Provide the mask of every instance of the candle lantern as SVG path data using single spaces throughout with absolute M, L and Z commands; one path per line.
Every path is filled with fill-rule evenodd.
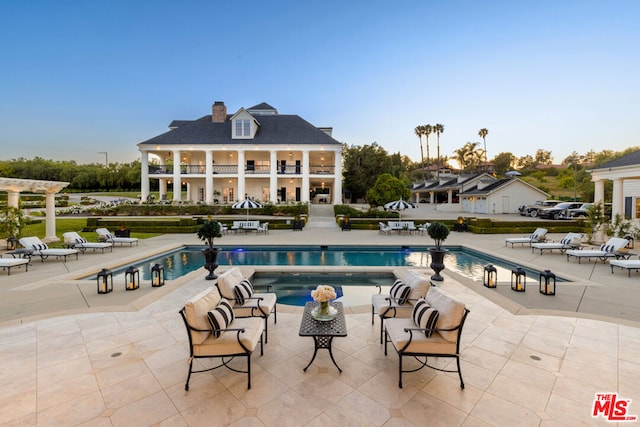
M 546 271 L 540 273 L 539 282 L 539 292 L 545 295 L 555 295 L 556 285 L 556 275 L 549 270 L 544 270 Z
M 8 251 L 12 251 L 16 249 L 17 240 L 15 237 L 11 236 L 6 239 L 6 246 Z
M 634 249 L 634 239 L 631 235 L 627 235 L 623 237 L 628 241 L 628 243 L 625 247 L 628 249 Z
M 113 276 L 111 270 L 104 268 L 99 272 L 98 272 L 96 277 L 97 279 L 97 290 L 98 294 L 103 294 L 107 293 L 112 292 L 113 288 Z
M 158 264 L 155 264 L 151 269 L 151 281 L 152 287 L 159 287 L 164 285 L 165 283 L 164 272 L 164 267 Z
M 135 267 L 131 266 L 126 269 L 125 274 L 125 288 L 127 291 L 134 290 L 139 288 L 139 269 Z
M 511 276 L 511 290 L 519 292 L 525 292 L 526 284 L 526 274 L 523 268 L 519 267 L 515 267 L 512 271 Z
M 489 288 L 496 288 L 497 284 L 497 271 L 496 267 L 491 264 L 489 264 L 484 267 L 483 285 Z

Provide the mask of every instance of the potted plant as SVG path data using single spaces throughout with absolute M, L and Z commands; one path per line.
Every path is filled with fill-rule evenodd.
M 437 281 L 442 281 L 443 277 L 439 274 L 445 267 L 443 262 L 444 256 L 448 251 L 446 249 L 442 249 L 442 243 L 448 236 L 450 232 L 449 228 L 445 224 L 438 222 L 432 222 L 427 229 L 428 235 L 435 241 L 435 247 L 429 249 L 432 260 L 430 267 L 436 272 L 430 279 Z
M 200 226 L 197 232 L 198 239 L 199 238 L 207 243 L 208 247 L 202 250 L 205 257 L 205 268 L 209 271 L 209 275 L 206 276 L 206 280 L 212 280 L 217 278 L 217 274 L 214 274 L 214 270 L 218 267 L 217 258 L 219 252 L 219 248 L 214 248 L 213 244 L 215 238 L 218 238 L 222 237 L 220 222 L 209 219 Z

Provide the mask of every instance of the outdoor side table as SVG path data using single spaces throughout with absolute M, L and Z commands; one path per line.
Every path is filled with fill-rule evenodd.
M 318 349 L 327 349 L 333 363 L 341 374 L 342 370 L 335 361 L 332 351 L 332 342 L 335 337 L 347 337 L 347 332 L 344 311 L 342 303 L 338 302 L 331 303 L 333 307 L 337 309 L 338 313 L 335 319 L 328 321 L 321 321 L 314 319 L 311 315 L 311 310 L 320 303 L 313 301 L 306 303 L 300 326 L 299 335 L 303 337 L 308 336 L 313 337 L 314 341 L 314 353 L 309 363 L 303 370 L 305 372 L 315 359 Z

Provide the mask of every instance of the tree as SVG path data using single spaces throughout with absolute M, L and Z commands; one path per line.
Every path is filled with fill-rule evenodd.
M 344 163 L 343 168 L 344 186 L 345 190 L 351 192 L 352 200 L 365 197 L 366 193 L 374 184 L 377 177 L 382 174 L 390 172 L 390 159 L 383 148 L 374 142 L 370 145 L 344 147 Z
M 512 169 L 515 162 L 516 158 L 512 153 L 508 152 L 502 152 L 494 157 L 493 162 L 495 165 L 497 175 L 504 175 L 508 171 Z
M 429 179 L 430 167 L 430 162 L 429 145 L 428 141 L 429 135 L 433 132 L 433 128 L 434 127 L 429 124 L 422 126 L 422 131 L 425 136 L 426 145 L 427 159 L 427 176 Z
M 367 201 L 372 208 L 384 205 L 384 204 L 401 198 L 407 200 L 411 198 L 411 192 L 407 186 L 406 182 L 400 179 L 393 177 L 391 174 L 385 173 L 379 176 L 372 187 L 367 191 L 366 195 Z
M 419 125 L 420 126 L 416 126 L 415 131 L 414 129 L 415 133 L 419 138 L 420 149 L 421 159 L 421 167 L 423 170 L 423 180 L 424 178 L 424 159 L 423 148 L 422 144 L 423 126 Z
M 548 165 L 552 164 L 552 159 L 551 152 L 546 150 L 540 149 L 539 148 L 536 152 L 534 157 L 535 161 L 535 165 Z
M 463 170 L 476 170 L 484 154 L 483 150 L 478 149 L 479 143 L 477 142 L 467 142 L 464 146 L 454 151 L 455 155 L 454 157 L 457 161 Z
M 526 155 L 521 157 L 517 160 L 516 165 L 518 169 L 533 169 L 535 165 L 535 161 L 533 157 L 530 155 Z
M 436 134 L 437 138 L 437 170 L 436 175 L 437 173 L 437 178 L 439 178 L 440 168 L 440 145 L 439 140 L 440 134 L 444 132 L 444 125 L 440 124 L 436 124 L 433 128 L 433 132 Z
M 484 161 L 486 164 L 487 160 L 487 157 L 486 152 L 487 154 L 486 145 L 486 136 L 489 132 L 488 129 L 484 128 L 483 128 L 479 130 L 478 135 L 483 139 L 485 156 L 484 157 Z

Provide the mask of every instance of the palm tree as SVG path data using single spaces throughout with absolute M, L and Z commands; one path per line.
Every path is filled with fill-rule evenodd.
M 444 132 L 444 125 L 440 124 L 436 124 L 433 128 L 433 132 L 436 133 L 437 137 L 437 176 L 439 179 L 440 167 L 440 147 L 439 140 L 440 134 Z
M 483 128 L 479 130 L 478 135 L 483 139 L 484 147 L 484 160 L 486 164 L 487 162 L 486 140 L 485 138 L 489 131 L 485 128 Z
M 477 162 L 480 154 L 477 148 L 480 143 L 474 142 L 475 143 L 467 142 L 464 146 L 458 149 L 454 150 L 455 155 L 454 157 L 457 161 L 462 169 L 465 170 L 469 168 L 473 169 Z
M 422 145 L 421 140 L 423 133 L 423 126 L 419 125 L 420 126 L 416 126 L 414 130 L 416 135 L 419 137 L 420 150 L 421 154 L 421 166 L 423 178 L 423 180 L 425 179 L 424 164 L 423 146 Z
M 430 162 L 429 147 L 428 141 L 429 135 L 433 132 L 433 128 L 430 124 L 426 124 L 428 125 L 421 126 L 426 139 L 427 159 L 427 171 L 429 175 L 430 166 Z

